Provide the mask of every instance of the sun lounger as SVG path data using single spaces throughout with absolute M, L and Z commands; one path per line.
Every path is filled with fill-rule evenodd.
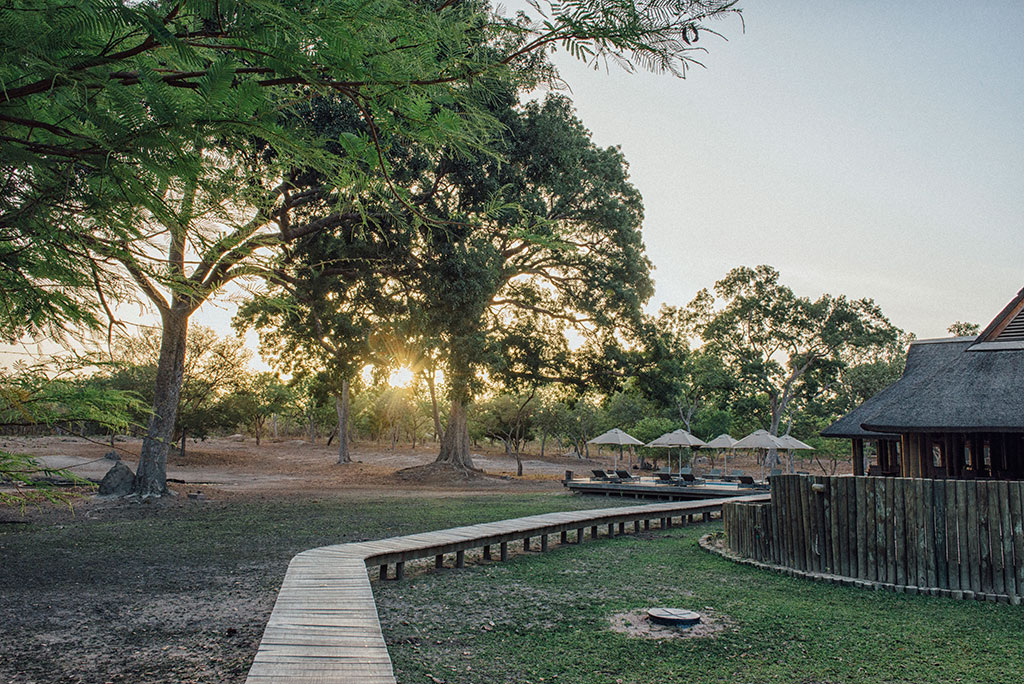
M 635 479 L 638 480 L 639 478 L 631 475 L 628 471 L 624 470 L 618 470 L 614 472 L 618 478 L 622 481 L 631 481 Z
M 676 480 L 671 473 L 664 472 L 656 473 L 657 478 L 656 483 L 661 484 L 674 484 Z
M 706 476 L 710 479 L 723 479 L 723 472 L 719 469 L 715 468 L 710 470 Z
M 755 487 L 756 484 L 752 476 L 742 475 L 737 478 L 740 487 Z

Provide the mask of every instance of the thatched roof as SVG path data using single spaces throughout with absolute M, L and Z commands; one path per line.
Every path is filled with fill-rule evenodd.
M 975 344 L 977 338 L 953 338 L 912 342 L 908 354 L 907 367 L 901 379 L 871 399 L 869 410 L 860 413 L 860 426 L 866 430 L 882 432 L 1024 432 L 1024 344 L 1002 342 L 996 350 L 985 344 Z
M 872 415 L 872 408 L 877 404 L 876 399 L 882 395 L 880 394 L 869 399 L 849 413 L 838 420 L 820 432 L 822 436 L 834 438 L 871 439 L 899 440 L 899 434 L 875 432 L 864 429 L 861 425 L 863 421 Z
M 914 341 L 910 346 L 903 375 L 899 380 L 821 432 L 828 437 L 872 438 L 896 438 L 892 433 L 919 432 L 1024 432 L 1024 288 L 978 336 Z

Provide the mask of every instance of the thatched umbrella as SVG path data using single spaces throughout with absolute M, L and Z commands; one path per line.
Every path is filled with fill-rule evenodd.
M 793 470 L 793 459 L 792 452 L 795 450 L 814 450 L 813 447 L 795 438 L 788 434 L 777 437 L 777 440 L 785 446 L 779 447 L 786 450 L 789 455 L 790 469 L 791 473 Z
M 619 445 L 619 458 L 621 459 L 623 445 L 642 445 L 643 442 L 634 438 L 618 428 L 614 428 L 588 441 L 589 444 L 594 444 L 598 445 L 607 444 L 615 444 Z M 613 466 L 618 467 L 616 462 Z
M 733 445 L 733 449 L 741 449 L 764 450 L 768 451 L 781 449 L 785 449 L 784 445 L 776 436 L 772 435 L 766 430 L 760 429 L 741 439 Z M 764 461 L 762 458 L 761 466 L 763 475 Z
M 726 433 L 723 433 L 705 444 L 703 448 L 709 448 L 730 450 L 735 448 L 736 440 Z M 722 454 L 724 461 L 723 470 L 727 472 L 727 458 L 728 450 Z
M 690 433 L 681 429 L 664 434 L 644 446 L 659 448 L 684 447 L 698 448 L 704 445 L 704 442 Z M 680 449 L 680 456 L 679 467 L 681 471 L 681 463 L 682 449 Z

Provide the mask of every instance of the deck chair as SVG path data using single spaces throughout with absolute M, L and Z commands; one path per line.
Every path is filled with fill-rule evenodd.
M 722 471 L 716 468 L 710 470 L 707 475 L 708 478 L 722 479 L 723 475 Z
M 691 474 L 692 476 L 693 472 L 692 467 L 681 467 L 679 473 L 680 475 L 687 474 Z
M 682 472 L 679 477 L 682 482 L 687 483 L 695 483 L 698 481 L 692 473 Z
M 753 487 L 757 486 L 752 476 L 744 475 L 738 476 L 738 482 L 740 487 Z
M 665 472 L 656 473 L 657 478 L 656 483 L 661 484 L 671 484 L 675 483 L 675 479 L 671 473 Z
M 626 470 L 620 470 L 615 471 L 616 476 L 622 481 L 630 481 L 636 479 L 640 479 L 633 476 Z

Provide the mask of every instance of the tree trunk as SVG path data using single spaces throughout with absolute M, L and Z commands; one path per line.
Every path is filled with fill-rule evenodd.
M 448 463 L 464 469 L 475 469 L 470 453 L 470 444 L 468 431 L 466 407 L 465 402 L 459 399 L 453 398 L 451 402 L 451 409 L 448 422 L 442 436 L 439 455 L 435 462 L 442 463 Z
M 183 377 L 189 309 L 173 307 L 162 312 L 163 331 L 157 369 L 153 408 L 141 449 L 139 463 L 133 484 L 132 494 L 144 497 L 165 495 L 169 493 L 166 482 L 166 460 L 174 431 Z
M 540 448 L 540 458 L 543 459 L 545 452 L 545 446 L 547 435 L 547 431 L 542 432 Z
M 335 395 L 335 400 L 338 423 L 337 431 L 338 437 L 338 464 L 351 463 L 351 457 L 349 451 L 348 429 L 349 401 L 349 382 L 343 379 L 340 395 Z
M 180 448 L 180 456 L 183 460 L 186 453 L 186 446 L 187 432 L 183 427 L 182 432 Z
M 426 377 L 432 404 L 432 414 L 435 432 L 435 439 L 440 439 L 442 435 L 438 404 L 436 393 L 434 372 L 432 370 Z

